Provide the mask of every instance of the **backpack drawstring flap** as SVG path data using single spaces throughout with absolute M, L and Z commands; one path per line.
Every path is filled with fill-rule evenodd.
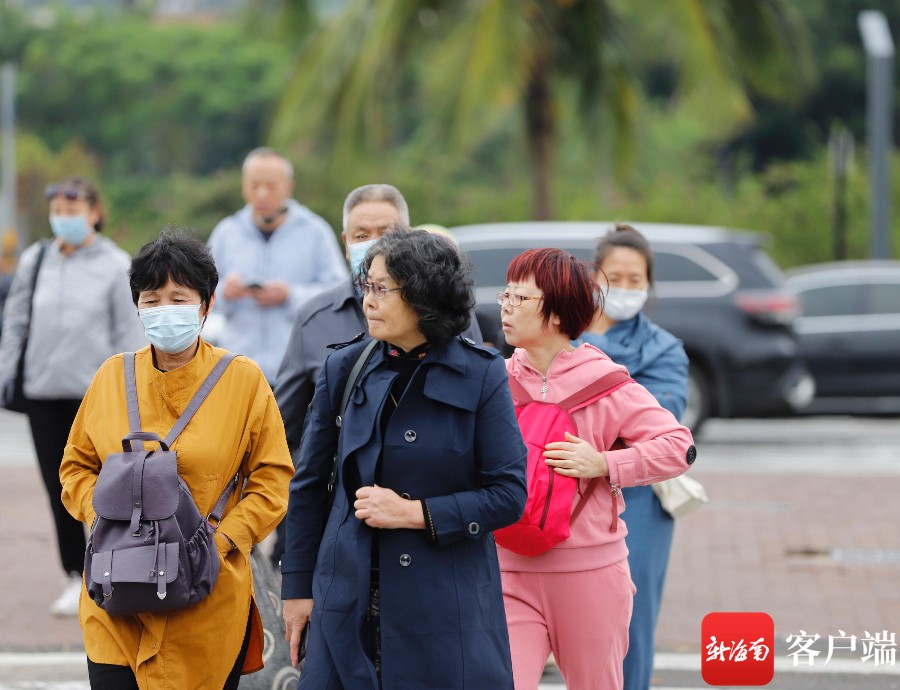
M 160 600 L 164 600 L 167 594 L 165 577 L 167 568 L 165 543 L 161 544 L 158 539 L 159 529 L 154 529 L 157 536 L 155 541 L 156 551 L 156 564 L 157 596 Z
M 142 486 L 144 470 L 146 459 L 146 455 L 134 462 L 133 466 L 132 481 L 132 508 L 130 525 L 132 537 L 140 537 L 141 533 L 141 527 L 140 522 L 142 514 Z

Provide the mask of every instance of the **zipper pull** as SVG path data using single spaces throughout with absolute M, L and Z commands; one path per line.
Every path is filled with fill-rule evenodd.
M 542 383 L 540 391 L 542 396 L 542 400 L 544 398 L 548 390 L 548 385 L 547 378 L 543 377 Z
M 618 516 L 618 496 L 621 494 L 619 485 L 611 483 L 611 492 L 613 500 L 612 505 L 612 520 L 610 530 L 610 532 L 617 532 Z

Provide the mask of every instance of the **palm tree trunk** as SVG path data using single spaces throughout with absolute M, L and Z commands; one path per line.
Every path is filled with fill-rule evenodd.
M 550 220 L 552 212 L 551 175 L 553 156 L 555 149 L 555 122 L 552 104 L 550 81 L 550 65 L 546 56 L 541 56 L 536 62 L 531 70 L 526 88 L 524 105 L 526 125 L 526 132 L 532 165 L 533 183 L 533 198 L 532 217 L 536 220 Z

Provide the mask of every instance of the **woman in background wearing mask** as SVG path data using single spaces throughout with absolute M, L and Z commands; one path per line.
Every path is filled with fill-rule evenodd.
M 590 327 L 579 340 L 596 346 L 616 362 L 625 366 L 634 379 L 652 393 L 660 404 L 679 419 L 683 414 L 687 399 L 688 360 L 681 341 L 649 320 L 641 313 L 652 285 L 654 258 L 647 239 L 631 226 L 619 223 L 597 243 L 594 260 L 597 271 L 593 279 L 602 288 L 608 284 L 602 311 L 598 310 Z M 675 522 L 664 510 L 650 485 L 622 488 L 626 509 L 628 561 L 637 590 L 629 631 L 629 646 L 623 669 L 625 690 L 648 690 L 653 668 L 654 638 Z
M 79 614 L 88 660 L 88 674 L 93 690 L 128 690 L 162 688 L 237 689 L 241 673 L 262 668 L 263 631 L 252 593 L 251 548 L 273 530 L 286 511 L 288 486 L 293 470 L 280 415 L 273 394 L 256 362 L 239 355 L 229 365 L 172 447 L 178 454 L 178 473 L 190 490 L 201 514 L 209 515 L 227 483 L 238 474 L 240 489 L 228 500 L 215 537 L 221 561 L 218 579 L 209 597 L 196 604 L 169 613 L 112 616 L 96 605 L 83 587 Z M 165 436 L 226 351 L 203 342 L 199 332 L 214 303 L 218 274 L 207 246 L 177 231 L 166 230 L 155 240 L 144 246 L 131 262 L 130 291 L 150 344 L 135 354 L 135 381 L 142 430 Z M 94 377 L 72 427 L 59 472 L 64 503 L 74 517 L 90 525 L 95 515 L 91 499 L 105 457 L 122 449 L 122 439 L 129 431 L 123 356 L 107 359 Z
M 5 404 L 10 400 L 20 351 L 26 342 L 24 381 L 27 413 L 37 456 L 54 519 L 60 560 L 68 581 L 61 595 L 50 605 L 51 613 L 61 616 L 76 616 L 86 544 L 83 526 L 68 514 L 60 499 L 59 465 L 70 429 L 83 396 L 97 368 L 113 354 L 145 345 L 142 329 L 129 298 L 127 254 L 100 233 L 106 219 L 96 188 L 85 179 L 73 177 L 47 187 L 51 227 L 56 241 L 39 241 L 23 251 L 5 307 L 0 352 L 0 380 Z

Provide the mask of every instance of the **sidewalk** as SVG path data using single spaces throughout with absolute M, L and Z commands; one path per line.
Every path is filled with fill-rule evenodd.
M 763 611 L 771 615 L 775 624 L 776 647 L 786 648 L 785 637 L 802 631 L 823 636 L 818 648 L 840 630 L 857 637 L 886 630 L 900 634 L 900 505 L 900 476 L 830 476 L 705 473 L 698 471 L 691 475 L 704 482 L 711 500 L 705 507 L 677 522 L 664 599 L 657 634 L 657 649 L 665 651 L 700 651 L 700 624 L 705 614 L 716 611 Z
M 59 562 L 50 512 L 36 464 L 32 468 L 18 467 L 2 467 L 3 480 L 0 484 L 0 541 L 6 555 L 0 566 L 0 578 L 4 584 L 5 596 L 0 597 L 0 652 L 19 651 L 74 651 L 83 649 L 80 627 L 75 618 L 54 618 L 48 611 L 49 604 L 62 592 L 64 577 Z
M 900 633 L 900 504 L 900 474 L 774 474 L 758 471 L 722 471 L 701 471 L 699 462 L 692 475 L 704 483 L 712 501 L 700 510 L 678 521 L 657 640 L 660 652 L 697 652 L 701 649 L 700 624 L 705 614 L 716 611 L 765 611 L 775 619 L 776 651 L 782 657 L 787 646 L 783 638 L 801 630 L 827 638 L 842 631 L 857 636 L 884 631 Z M 0 598 L 0 652 L 75 651 L 83 649 L 77 620 L 53 618 L 46 610 L 63 585 L 48 509 L 36 466 L 17 460 L 6 465 L 0 457 L 0 540 L 6 555 L 0 566 L 6 596 Z M 5 457 L 10 449 L 9 426 L 4 426 L 0 447 Z

